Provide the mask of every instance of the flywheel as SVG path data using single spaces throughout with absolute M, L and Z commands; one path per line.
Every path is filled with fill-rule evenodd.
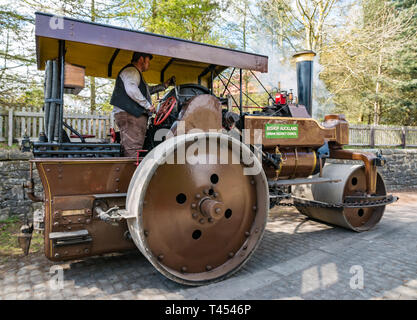
M 257 247 L 261 239 L 265 228 L 269 206 L 269 194 L 267 181 L 261 163 L 247 146 L 226 134 L 204 132 L 177 136 L 161 143 L 146 156 L 139 165 L 130 183 L 127 198 L 127 209 L 131 218 L 127 219 L 130 233 L 136 245 L 145 257 L 166 277 L 177 282 L 190 285 L 200 285 L 220 280 L 230 275 L 242 267 Z

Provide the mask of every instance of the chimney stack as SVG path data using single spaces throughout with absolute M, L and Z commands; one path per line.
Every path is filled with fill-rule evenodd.
M 312 116 L 312 86 L 313 64 L 313 60 L 316 55 L 313 51 L 303 51 L 292 55 L 296 62 L 297 78 L 298 103 L 305 106 L 308 113 Z

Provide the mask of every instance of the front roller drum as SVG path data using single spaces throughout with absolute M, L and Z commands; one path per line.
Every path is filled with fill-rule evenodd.
M 311 191 L 313 199 L 322 203 L 337 204 L 344 203 L 346 196 L 366 196 L 366 183 L 365 170 L 364 166 L 358 165 L 336 164 L 328 164 L 323 169 L 323 177 L 342 181 L 335 183 L 327 183 L 312 185 Z M 295 203 L 299 212 L 315 219 L 359 232 L 366 231 L 372 228 L 379 222 L 383 215 L 385 209 L 385 205 L 372 207 L 352 208 L 329 208 L 309 206 L 296 200 Z M 381 196 L 386 196 L 386 191 L 385 184 L 381 175 L 377 173 L 376 195 Z
M 224 134 L 216 133 L 198 133 L 177 136 L 161 143 L 144 158 L 136 170 L 129 187 L 127 198 L 127 209 L 131 218 L 127 219 L 130 233 L 137 247 L 159 272 L 168 278 L 179 283 L 190 285 L 200 285 L 220 280 L 234 273 L 246 262 L 257 247 L 261 239 L 265 228 L 269 206 L 269 193 L 267 181 L 260 162 L 257 158 L 252 157 L 253 163 L 248 165 L 236 151 L 240 149 L 253 156 L 253 152 L 239 141 Z M 186 154 L 185 162 L 179 163 L 180 159 L 185 160 L 181 154 Z M 252 174 L 246 175 L 248 168 Z

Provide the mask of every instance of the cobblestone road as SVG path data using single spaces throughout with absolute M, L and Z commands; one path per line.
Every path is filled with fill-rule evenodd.
M 288 209 L 275 210 L 271 213 L 263 241 L 258 249 L 244 268 L 232 277 L 222 282 L 206 286 L 189 288 L 167 280 L 156 271 L 145 258 L 137 252 L 90 258 L 85 260 L 59 264 L 63 269 L 64 280 L 62 289 L 49 286 L 51 278 L 59 273 L 50 273 L 53 264 L 40 254 L 9 261 L 0 266 L 0 300 L 5 299 L 417 299 L 417 193 L 399 193 L 400 201 L 393 205 L 388 206 L 382 220 L 372 231 L 358 234 L 350 231 L 313 221 Z M 363 289 L 360 288 L 362 270 L 363 272 Z

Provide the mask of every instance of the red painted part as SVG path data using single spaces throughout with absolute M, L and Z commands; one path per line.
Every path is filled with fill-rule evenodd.
M 251 106 L 244 106 L 241 108 L 252 109 L 263 109 L 266 107 Z
M 81 137 L 86 138 L 93 138 L 96 136 L 94 135 L 81 135 Z M 73 134 L 69 136 L 71 137 L 69 138 L 79 138 L 77 135 Z
M 140 156 L 140 152 L 146 152 L 149 150 L 137 150 L 137 160 L 135 164 L 137 167 L 139 165 L 140 161 L 139 162 L 140 159 L 139 154 Z
M 175 97 L 169 97 L 161 106 L 154 119 L 154 125 L 159 125 L 163 123 L 169 115 L 173 109 L 177 101 Z
M 282 105 L 286 104 L 286 96 L 284 94 L 278 93 L 277 93 L 275 98 L 275 102 L 276 104 L 280 104 Z
M 114 143 L 116 142 L 116 133 L 114 129 L 115 128 L 110 128 L 110 130 L 111 142 Z

